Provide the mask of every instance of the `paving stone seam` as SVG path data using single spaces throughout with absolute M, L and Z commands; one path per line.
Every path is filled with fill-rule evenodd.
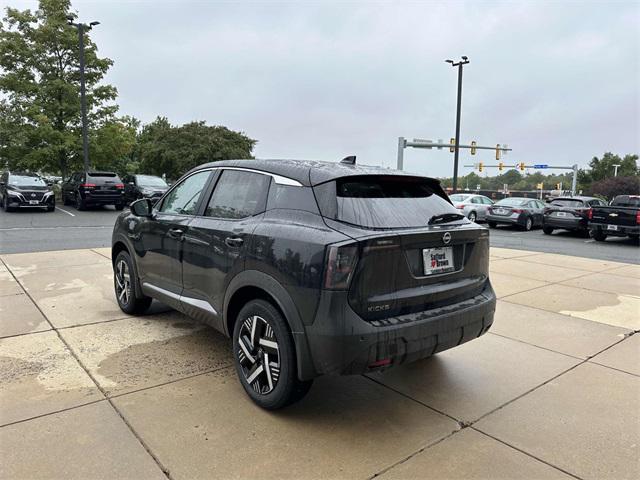
M 539 310 L 546 313 L 552 313 L 576 320 L 580 320 L 582 321 L 589 322 L 600 325 L 605 325 L 623 330 L 627 331 L 627 334 L 632 333 L 636 333 L 640 332 L 640 330 L 635 330 L 615 325 L 612 325 L 605 323 L 580 317 L 575 317 L 554 311 L 541 308 L 536 306 L 519 304 L 505 299 L 513 295 L 507 295 L 509 296 L 502 297 L 497 300 L 512 304 L 513 305 Z M 520 293 L 525 293 L 529 291 L 519 292 Z M 531 290 L 538 288 L 542 287 L 536 287 Z
M 578 480 L 584 480 L 576 474 L 570 472 L 547 461 L 532 454 L 501 439 L 487 433 L 474 426 L 470 426 L 471 429 L 496 441 L 525 455 L 538 461 L 561 472 Z
M 0 425 L 0 429 L 14 425 L 28 422 L 53 415 L 56 415 L 65 412 L 73 410 L 90 405 L 96 404 L 102 402 L 106 402 L 108 398 L 104 398 L 97 400 L 93 400 L 88 402 L 57 410 L 45 413 L 22 419 L 10 422 Z
M 544 350 L 553 353 L 569 357 L 578 360 L 585 360 L 585 358 L 573 355 L 555 350 L 545 347 L 534 344 L 523 340 L 507 336 L 507 335 L 496 333 L 490 331 L 486 333 L 496 336 L 513 341 Z
M 459 430 L 455 430 L 448 434 L 430 443 L 416 451 L 410 454 L 404 458 L 383 469 L 369 477 L 368 476 L 368 480 L 371 480 L 385 474 L 385 473 L 402 464 L 408 461 L 417 455 L 434 446 L 435 446 L 451 437 L 457 433 L 463 430 Z
M 529 276 L 522 275 L 510 273 L 494 272 L 489 272 L 489 279 L 492 273 L 496 273 L 502 275 L 516 277 L 516 279 L 522 279 L 533 280 L 541 282 L 545 282 L 547 284 L 537 287 L 533 287 L 532 289 L 507 295 L 503 298 L 535 289 L 545 287 L 550 285 L 554 285 L 561 284 L 561 282 L 583 278 L 597 273 L 599 272 L 580 270 L 581 274 L 574 277 L 567 278 L 560 281 L 542 280 L 535 279 Z M 582 288 L 580 287 L 572 287 L 575 288 Z
M 131 432 L 145 450 L 151 457 L 163 473 L 169 480 L 173 480 L 169 472 L 151 450 L 150 448 L 127 420 L 119 409 L 115 405 L 107 395 L 105 391 L 96 380 L 86 366 L 81 361 L 76 353 L 67 342 L 58 330 L 52 323 L 24 287 L 25 293 L 34 304 L 52 328 L 60 340 L 68 350 L 70 354 L 76 361 L 95 385 L 98 390 Z M 17 280 L 13 272 L 9 269 L 12 276 Z M 1 262 L 6 265 L 0 257 Z
M 234 365 L 228 365 L 193 374 L 176 379 L 157 384 L 144 387 L 112 395 L 108 395 L 108 398 L 113 399 L 117 399 L 125 396 L 142 392 L 148 390 L 154 389 L 188 380 L 193 379 L 193 378 L 228 369 L 234 368 Z
M 536 262 L 529 259 L 532 256 L 528 256 L 524 257 L 517 257 L 514 259 L 520 259 L 528 263 L 535 264 L 543 266 L 550 266 L 555 267 L 575 270 L 588 271 L 592 273 L 607 273 L 613 270 L 623 268 L 634 264 L 627 264 L 624 262 L 615 262 L 619 264 L 618 265 L 606 267 L 601 267 L 601 270 L 597 271 L 589 270 L 588 269 L 574 266 L 565 266 L 552 264 L 548 264 L 540 262 Z M 585 258 L 588 260 L 592 260 L 587 257 L 574 256 L 568 255 L 564 255 L 570 258 Z M 551 252 L 546 252 L 538 255 L 541 256 L 548 254 L 546 253 L 555 254 Z
M 106 258 L 111 261 L 112 260 L 111 256 L 107 256 L 97 251 L 96 249 L 92 248 L 90 250 L 97 254 L 102 256 Z

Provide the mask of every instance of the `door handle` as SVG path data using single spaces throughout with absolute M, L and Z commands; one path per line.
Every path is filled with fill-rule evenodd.
M 177 228 L 173 228 L 168 231 L 168 232 L 170 236 L 175 238 L 179 238 L 183 237 L 184 233 L 185 232 L 181 229 Z
M 239 247 L 243 244 L 244 240 L 240 237 L 227 237 L 225 240 L 225 244 L 230 247 Z

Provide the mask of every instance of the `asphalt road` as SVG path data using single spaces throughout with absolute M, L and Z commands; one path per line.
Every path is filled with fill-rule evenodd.
M 0 209 L 0 253 L 16 253 L 55 250 L 106 247 L 110 245 L 112 228 L 116 217 L 119 213 L 111 206 L 81 212 L 72 207 L 59 207 L 53 212 L 34 210 L 6 213 Z M 638 243 L 625 238 L 610 238 L 605 242 L 597 242 L 569 232 L 559 231 L 550 236 L 544 235 L 540 229 L 526 232 L 509 227 L 501 227 L 491 230 L 491 246 L 555 253 L 598 259 L 640 264 L 640 250 Z

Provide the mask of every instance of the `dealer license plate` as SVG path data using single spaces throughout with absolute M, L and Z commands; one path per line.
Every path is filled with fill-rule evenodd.
M 607 230 L 611 230 L 614 231 L 618 230 L 618 226 L 616 225 L 607 225 Z
M 455 270 L 453 251 L 453 247 L 438 247 L 434 248 L 423 249 L 424 275 L 432 275 L 450 272 Z

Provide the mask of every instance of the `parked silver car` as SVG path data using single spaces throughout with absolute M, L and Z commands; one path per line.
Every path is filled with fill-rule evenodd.
M 470 220 L 474 222 L 477 221 L 482 221 L 486 220 L 488 209 L 492 206 L 494 202 L 486 196 L 475 194 L 454 194 L 449 197 L 456 208 Z

